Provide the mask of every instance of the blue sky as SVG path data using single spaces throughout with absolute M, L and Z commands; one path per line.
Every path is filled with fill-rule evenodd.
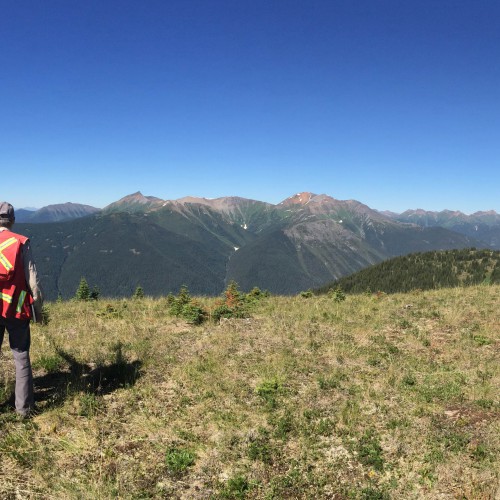
M 0 34 L 0 163 L 5 174 L 0 186 L 0 197 L 20 208 L 72 201 L 102 207 L 135 191 L 169 200 L 188 195 L 208 197 L 238 196 L 276 203 L 301 190 L 328 194 L 339 199 L 357 199 L 375 209 L 401 211 L 410 208 L 500 211 L 500 2 L 496 0 L 104 0 L 22 0 L 14 2 L 1 1 Z

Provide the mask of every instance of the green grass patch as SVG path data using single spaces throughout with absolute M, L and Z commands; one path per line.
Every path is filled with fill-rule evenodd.
M 165 453 L 165 463 L 167 470 L 170 474 L 174 476 L 178 476 L 182 475 L 187 472 L 188 468 L 195 463 L 196 456 L 193 451 L 188 449 L 174 446 L 167 449 Z

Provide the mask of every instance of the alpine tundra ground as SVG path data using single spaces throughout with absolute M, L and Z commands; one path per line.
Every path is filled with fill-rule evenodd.
M 0 367 L 0 499 L 139 499 L 143 498 L 228 499 L 386 499 L 500 499 L 500 333 L 500 286 L 482 286 L 403 294 L 349 295 L 342 303 L 327 297 L 272 297 L 259 300 L 247 319 L 231 319 L 194 326 L 170 315 L 166 299 L 107 300 L 50 304 L 50 322 L 46 327 L 34 326 L 32 347 L 38 414 L 30 421 L 17 420 L 11 405 L 14 380 L 12 356 L 5 342 Z M 200 298 L 201 304 L 210 309 L 215 300 Z

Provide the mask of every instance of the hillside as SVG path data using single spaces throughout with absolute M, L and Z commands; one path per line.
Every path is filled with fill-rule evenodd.
M 109 297 L 130 296 L 138 285 L 142 285 L 148 294 L 159 295 L 178 290 L 185 283 L 194 293 L 215 295 L 223 289 L 227 253 L 226 246 L 201 227 L 197 238 L 192 234 L 187 235 L 160 226 L 145 216 L 123 213 L 116 213 L 105 216 L 88 217 L 69 222 L 50 224 L 16 225 L 16 229 L 30 236 L 43 286 L 48 298 L 54 300 L 59 294 L 66 298 L 72 297 L 83 275 L 92 286 L 98 286 L 102 294 Z
M 235 197 L 211 199 L 189 197 L 171 201 L 134 193 L 112 204 L 96 215 L 59 223 L 33 224 L 16 224 L 16 230 L 30 237 L 48 298 L 54 299 L 59 295 L 66 299 L 72 296 L 82 276 L 93 286 L 98 286 L 106 297 L 128 297 L 139 284 L 147 294 L 156 296 L 176 291 L 185 283 L 194 293 L 212 295 L 220 293 L 230 280 L 236 280 L 244 290 L 250 290 L 255 286 L 282 294 L 293 294 L 305 289 L 318 286 L 392 257 L 418 251 L 489 246 L 461 234 L 441 227 L 426 227 L 398 222 L 354 200 L 337 200 L 329 196 L 304 193 L 291 197 L 277 205 Z
M 387 293 L 404 292 L 418 289 L 425 290 L 458 286 L 495 283 L 500 284 L 500 251 L 468 249 L 459 250 L 437 251 L 411 254 L 391 259 L 325 285 L 318 289 L 318 293 L 325 293 L 330 289 L 341 288 L 348 293 L 362 293 L 367 290 L 380 291 Z
M 258 301 L 248 318 L 192 326 L 169 314 L 167 298 L 50 303 L 50 324 L 33 327 L 32 355 L 38 412 L 32 421 L 17 421 L 11 406 L 14 372 L 8 348 L 0 359 L 0 498 L 47 498 L 298 499 L 494 499 L 500 494 L 500 359 L 500 285 L 491 285 L 387 295 L 348 295 L 343 303 L 327 297 L 272 297 Z M 199 302 L 213 311 L 215 299 L 198 298 Z

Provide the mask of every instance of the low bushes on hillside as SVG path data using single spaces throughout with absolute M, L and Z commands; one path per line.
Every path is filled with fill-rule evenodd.
M 170 294 L 167 297 L 167 302 L 171 315 L 185 319 L 188 323 L 198 325 L 209 319 L 216 322 L 220 321 L 223 318 L 243 318 L 248 317 L 253 306 L 258 302 L 264 298 L 269 297 L 269 293 L 256 287 L 246 294 L 240 291 L 236 282 L 231 281 L 220 298 L 216 300 L 213 307 L 209 309 L 203 306 L 199 301 L 192 298 L 186 286 L 182 286 L 177 296 Z

